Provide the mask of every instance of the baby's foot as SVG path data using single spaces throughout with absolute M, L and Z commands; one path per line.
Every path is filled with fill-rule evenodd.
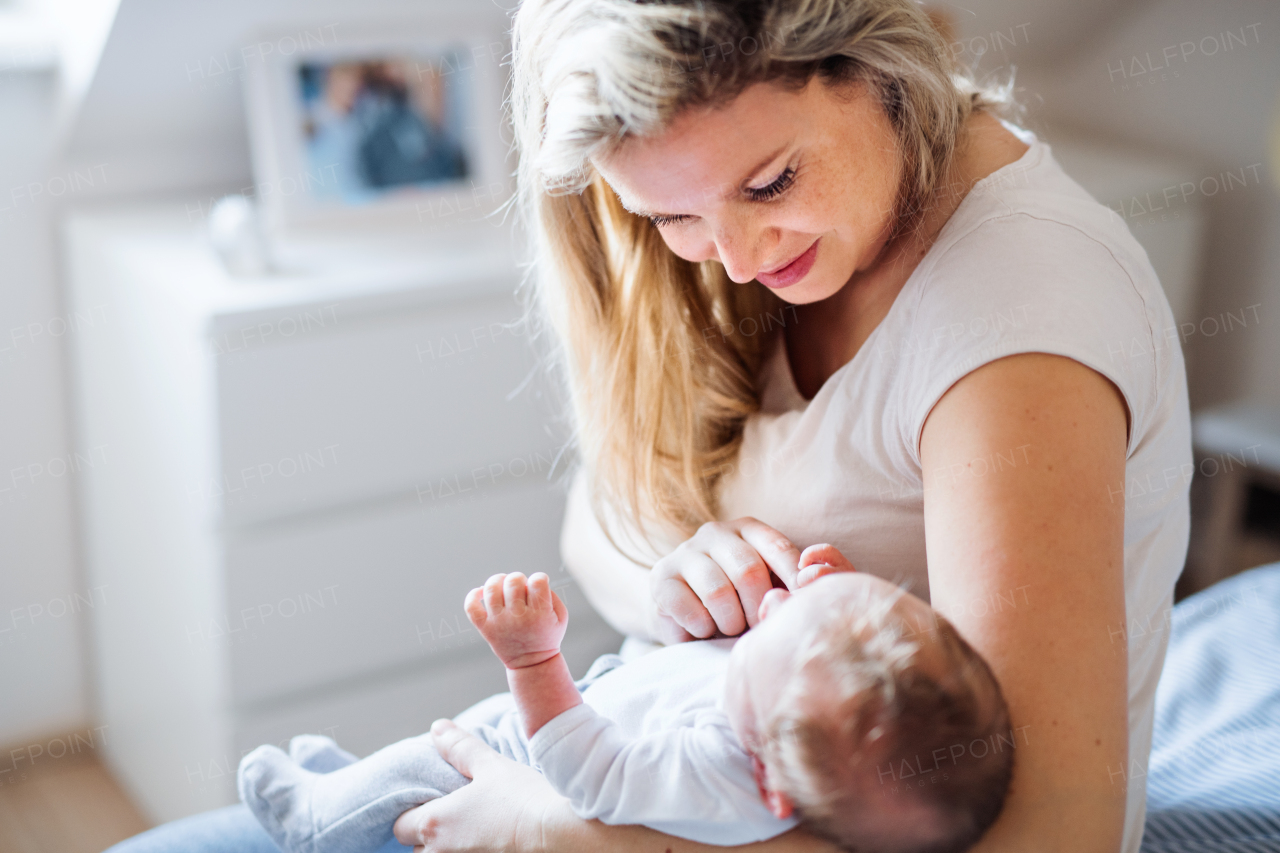
M 313 734 L 302 734 L 292 738 L 289 745 L 289 755 L 300 767 L 315 773 L 328 773 L 349 765 L 357 761 L 357 757 L 342 749 L 331 738 Z
M 261 746 L 243 757 L 237 779 L 240 797 L 278 846 L 289 853 L 349 853 L 354 850 L 376 850 L 391 840 L 394 821 L 405 811 L 460 787 L 468 781 L 439 757 L 429 734 L 393 744 L 365 759 L 325 772 L 311 772 L 275 746 Z M 334 762 L 349 754 L 321 742 L 329 739 L 313 737 L 296 745 L 297 751 L 320 762 Z
M 299 853 L 312 850 L 311 842 L 318 828 L 310 809 L 311 789 L 318 774 L 303 767 L 275 746 L 265 745 L 257 748 L 242 759 L 237 778 L 240 797 L 281 850 Z

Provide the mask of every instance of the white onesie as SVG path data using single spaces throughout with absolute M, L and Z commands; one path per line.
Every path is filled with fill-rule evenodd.
M 754 779 L 750 758 L 730 727 L 722 705 L 725 669 L 735 638 L 685 643 L 664 647 L 604 674 L 583 692 L 584 703 L 546 723 L 528 742 L 531 758 L 555 789 L 570 800 L 577 815 L 611 824 L 642 824 L 669 834 L 708 844 L 739 845 L 774 837 L 796 825 L 796 818 L 778 819 L 766 808 Z

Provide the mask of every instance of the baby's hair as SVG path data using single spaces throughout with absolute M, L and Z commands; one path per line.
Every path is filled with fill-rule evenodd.
M 999 684 L 986 663 L 943 616 L 934 613 L 926 625 L 911 625 L 894 606 L 905 591 L 887 597 L 868 587 L 865 596 L 836 599 L 827 617 L 809 633 L 807 646 L 770 719 L 764 720 L 759 756 L 768 769 L 772 786 L 787 794 L 807 827 L 847 850 L 882 853 L 960 853 L 978 840 L 1000 813 L 1012 774 L 1014 735 Z M 939 651 L 947 674 L 938 680 L 919 666 L 920 636 L 929 636 Z M 895 812 L 902 813 L 902 820 L 884 819 Z

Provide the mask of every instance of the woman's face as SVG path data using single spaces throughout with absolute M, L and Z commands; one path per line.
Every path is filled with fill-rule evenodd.
M 630 211 L 652 218 L 671 251 L 689 261 L 718 260 L 734 282 L 759 281 L 793 304 L 811 303 L 834 295 L 857 271 L 869 268 L 880 253 L 892 227 L 901 168 L 895 135 L 882 107 L 865 84 L 847 85 L 840 91 L 816 77 L 803 90 L 787 90 L 771 84 L 755 84 L 725 106 L 685 111 L 659 136 L 632 138 L 594 164 Z

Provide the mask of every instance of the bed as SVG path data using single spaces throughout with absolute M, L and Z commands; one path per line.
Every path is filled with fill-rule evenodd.
M 1148 813 L 1141 853 L 1248 853 L 1280 850 L 1280 562 L 1239 574 L 1180 602 L 1172 611 L 1168 654 L 1157 693 L 1153 748 L 1148 768 Z

